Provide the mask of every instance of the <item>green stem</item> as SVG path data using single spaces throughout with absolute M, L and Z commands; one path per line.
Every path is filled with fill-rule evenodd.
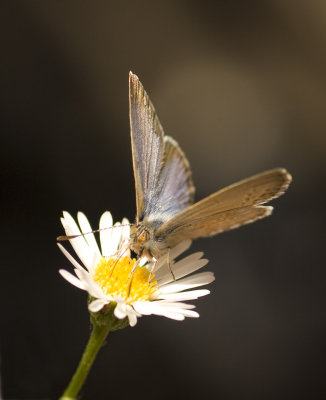
M 78 367 L 62 397 L 59 398 L 59 400 L 75 400 L 77 395 L 83 384 L 88 374 L 98 352 L 111 329 L 111 325 L 100 325 L 94 324 L 92 332 Z

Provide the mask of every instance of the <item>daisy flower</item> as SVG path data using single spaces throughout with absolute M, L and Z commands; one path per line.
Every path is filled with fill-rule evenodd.
M 76 236 L 69 240 L 83 266 L 59 243 L 58 246 L 74 267 L 75 275 L 63 269 L 59 270 L 60 274 L 71 284 L 89 293 L 93 300 L 89 305 L 89 312 L 100 312 L 105 305 L 111 303 L 115 304 L 114 313 L 115 317 L 121 320 L 127 317 L 131 326 L 137 324 L 137 317 L 154 314 L 177 320 L 183 320 L 187 317 L 199 317 L 198 313 L 193 310 L 194 306 L 183 302 L 189 300 L 193 300 L 210 293 L 207 289 L 190 290 L 210 283 L 215 279 L 212 272 L 202 272 L 187 276 L 207 265 L 208 260 L 201 258 L 204 253 L 196 252 L 178 261 L 174 260 L 191 246 L 191 241 L 183 242 L 171 250 L 169 257 L 165 255 L 155 262 L 150 262 L 144 257 L 138 260 L 131 258 L 129 246 L 130 226 L 127 219 L 123 219 L 121 224 L 117 222 L 114 226 L 110 212 L 105 212 L 99 221 L 101 251 L 98 245 L 89 223 L 85 215 L 79 211 L 77 218 L 79 226 L 68 212 L 64 212 L 61 220 L 67 236 Z

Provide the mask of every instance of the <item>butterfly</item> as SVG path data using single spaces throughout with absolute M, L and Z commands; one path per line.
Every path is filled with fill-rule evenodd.
M 282 195 L 288 187 L 292 179 L 290 174 L 283 168 L 271 169 L 235 183 L 218 191 L 198 202 L 194 203 L 194 189 L 189 162 L 176 141 L 170 137 L 165 135 L 154 108 L 138 77 L 130 71 L 129 78 L 129 98 L 132 154 L 136 195 L 136 222 L 131 228 L 130 247 L 139 257 L 143 255 L 150 259 L 157 259 L 168 252 L 172 248 L 183 241 L 210 236 L 250 223 L 268 216 L 272 213 L 273 207 L 262 205 L 267 202 Z

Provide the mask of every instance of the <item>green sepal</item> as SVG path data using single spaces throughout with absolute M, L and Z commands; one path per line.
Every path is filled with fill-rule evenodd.
M 110 331 L 113 331 L 125 328 L 129 325 L 128 317 L 121 319 L 116 318 L 114 314 L 114 310 L 117 304 L 117 303 L 113 301 L 103 307 L 99 312 L 90 312 L 90 319 L 93 326 L 106 326 L 110 328 Z M 88 302 L 89 303 L 95 299 L 89 295 Z

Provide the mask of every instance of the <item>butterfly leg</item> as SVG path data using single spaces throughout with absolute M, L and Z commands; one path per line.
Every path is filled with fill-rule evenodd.
M 143 257 L 144 251 L 146 249 L 142 248 L 138 255 L 138 257 L 132 269 L 132 270 L 129 275 L 128 279 L 130 279 L 130 278 L 134 273 L 140 262 L 142 255 Z
M 148 279 L 148 283 L 149 285 L 152 277 L 152 275 L 154 270 L 157 263 L 157 259 L 153 257 L 153 265 L 151 267 Z
M 129 244 L 127 242 L 123 242 L 120 247 L 115 254 L 116 254 L 115 260 L 113 261 L 112 262 L 110 266 L 111 268 L 110 278 L 111 277 L 118 262 L 123 256 L 129 248 Z
M 171 266 L 170 253 L 170 248 L 168 248 L 167 261 L 168 267 L 174 281 L 176 281 L 176 279 Z
M 128 278 L 129 279 L 130 277 L 130 280 L 128 290 L 128 297 L 129 297 L 131 293 L 131 289 L 133 280 L 133 277 L 134 275 L 132 271 Z
M 137 267 L 138 267 L 140 258 L 138 258 L 135 263 L 128 277 L 129 280 L 133 275 Z

